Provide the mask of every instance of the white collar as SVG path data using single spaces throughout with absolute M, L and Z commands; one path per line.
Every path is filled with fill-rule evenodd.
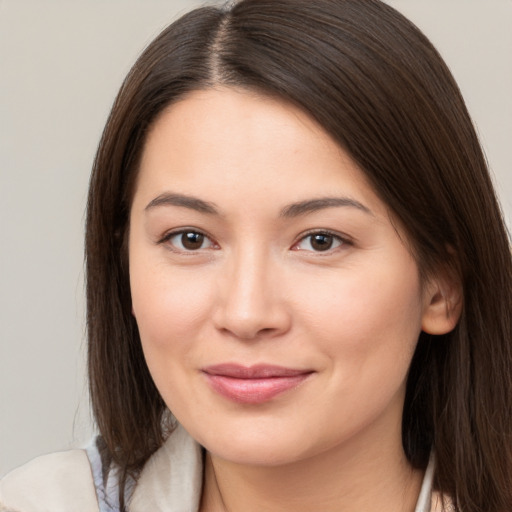
M 190 436 L 180 424 L 178 426 L 163 446 L 154 453 L 144 466 L 138 480 L 128 507 L 129 512 L 146 512 L 150 510 L 154 512 L 194 512 L 198 511 L 202 487 L 203 465 L 201 448 Z
M 415 512 L 431 512 L 431 507 L 432 491 L 433 483 L 434 469 L 435 463 L 434 456 L 432 453 L 427 467 L 425 473 L 422 485 L 420 492 L 415 510 Z

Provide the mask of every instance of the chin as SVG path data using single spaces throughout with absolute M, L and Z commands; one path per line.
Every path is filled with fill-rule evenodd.
M 305 454 L 298 453 L 296 446 L 288 447 L 281 444 L 267 443 L 254 444 L 246 441 L 242 443 L 226 443 L 230 446 L 217 445 L 209 447 L 205 446 L 208 452 L 215 456 L 234 464 L 246 466 L 254 466 L 277 467 L 292 463 L 305 458 Z
M 212 429 L 205 433 L 191 432 L 192 436 L 210 453 L 214 456 L 238 465 L 276 467 L 296 462 L 310 457 L 317 453 L 324 451 L 328 447 L 319 447 L 311 435 L 303 432 L 295 426 L 290 426 L 286 428 L 275 425 L 271 428 L 266 428 L 262 425 L 259 429 L 250 431 L 239 428 L 224 428 L 219 431 Z

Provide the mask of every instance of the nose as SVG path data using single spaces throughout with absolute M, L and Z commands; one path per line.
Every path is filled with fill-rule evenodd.
M 272 262 L 270 258 L 261 251 L 248 250 L 226 261 L 219 284 L 219 294 L 216 301 L 216 307 L 213 313 L 213 320 L 216 328 L 239 339 L 246 340 L 251 340 L 274 337 L 284 333 L 291 327 L 291 316 L 284 298 L 278 266 Z

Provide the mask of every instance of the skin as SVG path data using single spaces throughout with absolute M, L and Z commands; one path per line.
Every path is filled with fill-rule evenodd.
M 247 91 L 220 88 L 194 92 L 162 112 L 149 134 L 139 170 L 130 217 L 129 256 L 133 306 L 148 367 L 165 402 L 189 433 L 207 449 L 202 510 L 286 511 L 334 510 L 347 512 L 374 509 L 377 502 L 381 511 L 413 511 L 423 475 L 409 467 L 401 445 L 401 420 L 407 372 L 421 328 L 438 333 L 452 328 L 456 317 L 447 313 L 447 303 L 441 279 L 421 284 L 417 264 L 404 244 L 405 236 L 355 163 L 312 119 L 292 105 Z M 203 371 L 206 366 L 230 362 L 246 365 L 272 364 L 311 372 L 300 385 L 260 404 L 237 403 L 214 391 Z M 342 199 L 337 205 L 315 204 L 298 211 L 289 205 L 328 197 Z M 193 249 L 183 245 L 182 231 L 205 235 Z M 335 233 L 322 239 L 326 251 L 312 244 L 311 233 Z

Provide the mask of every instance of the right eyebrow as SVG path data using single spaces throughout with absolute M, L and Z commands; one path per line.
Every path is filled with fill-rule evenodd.
M 373 212 L 366 206 L 354 199 L 347 197 L 322 197 L 320 198 L 311 199 L 291 204 L 282 209 L 280 215 L 281 217 L 292 218 L 318 211 L 324 209 L 336 207 L 351 207 L 370 215 L 374 216 Z
M 149 202 L 145 209 L 147 211 L 160 206 L 175 206 L 188 208 L 199 212 L 214 215 L 219 215 L 219 211 L 214 203 L 208 202 L 195 197 L 183 194 L 171 193 L 163 193 L 158 196 Z

